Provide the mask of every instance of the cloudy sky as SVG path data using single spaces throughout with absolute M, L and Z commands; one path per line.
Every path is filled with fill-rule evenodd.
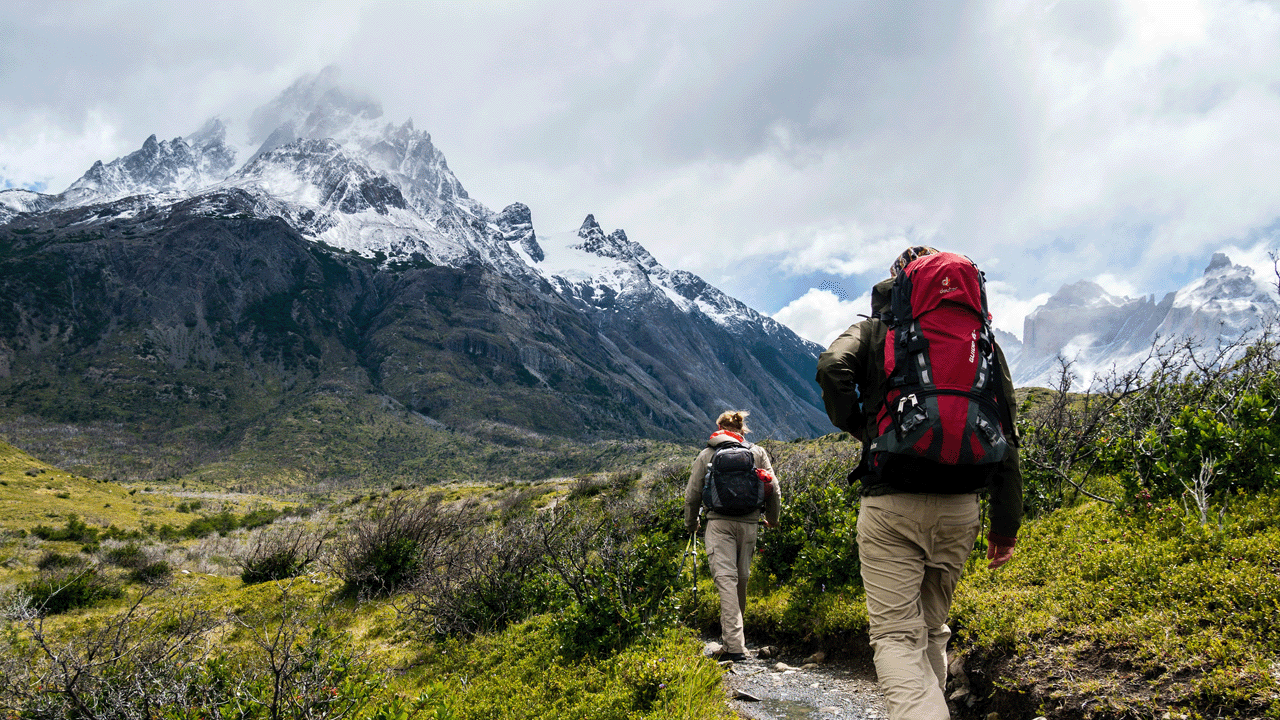
M 243 117 L 300 77 L 336 63 L 343 81 L 381 101 L 387 119 L 427 129 L 470 194 L 495 210 L 517 200 L 529 204 L 540 232 L 571 230 L 590 212 L 609 230 L 620 227 L 668 266 L 687 269 L 823 343 L 866 309 L 865 292 L 906 244 L 926 243 L 968 254 L 988 272 L 997 326 L 1021 335 L 1022 317 L 1063 284 L 1091 278 L 1118 295 L 1165 294 L 1198 275 L 1218 248 L 1263 264 L 1280 220 L 1280 3 L 1273 0 L 1087 0 L 1052 2 L 662 1 L 636 3 L 504 2 L 24 2 L 0 0 L 0 186 L 61 192 L 93 163 L 135 151 L 150 133 L 169 138 L 192 133 L 210 116 Z

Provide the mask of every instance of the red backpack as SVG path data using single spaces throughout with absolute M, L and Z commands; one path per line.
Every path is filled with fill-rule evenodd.
M 915 259 L 899 273 L 892 288 L 889 307 L 879 318 L 889 326 L 884 349 L 885 399 L 876 416 L 878 435 L 868 446 L 869 466 L 881 479 L 906 492 L 962 493 L 984 487 L 1008 449 L 1001 420 L 1008 417 L 1002 395 L 983 274 L 967 257 L 952 253 L 940 253 Z

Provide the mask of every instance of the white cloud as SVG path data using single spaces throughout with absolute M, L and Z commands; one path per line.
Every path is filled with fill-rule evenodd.
M 82 2 L 73 5 L 12 2 L 0 25 L 0 176 L 20 185 L 43 181 L 59 191 L 90 166 L 136 149 L 153 132 L 164 138 L 191 132 L 213 113 L 244 111 L 267 100 L 301 74 L 338 62 L 348 80 L 382 99 L 389 120 L 413 119 L 432 136 L 471 195 L 497 209 L 515 200 L 529 203 L 539 232 L 576 228 L 588 211 L 648 247 L 663 263 L 697 272 L 738 296 L 762 282 L 794 281 L 808 274 L 848 277 L 858 288 L 878 279 L 903 246 L 923 242 L 972 256 L 1002 287 L 997 325 L 1020 332 L 1022 307 L 1063 284 L 1090 277 L 1130 295 L 1170 290 L 1229 240 L 1244 246 L 1280 213 L 1280 12 L 1275 4 L 1250 0 L 1110 0 L 1046 3 L 850 3 L 837 0 L 652 2 L 605 8 L 579 0 L 402 4 L 375 2 L 253 3 L 228 1 L 213 4 Z M 737 270 L 724 260 L 729 253 L 750 260 Z
M 870 293 L 865 294 L 854 301 L 843 300 L 831 291 L 813 288 L 772 315 L 774 319 L 788 326 L 799 335 L 825 347 L 851 325 L 862 319 L 859 315 L 864 315 L 870 312 Z
M 1015 288 L 1010 284 L 999 281 L 988 281 L 986 285 L 989 309 L 992 315 L 993 326 L 1010 333 L 1022 340 L 1025 317 L 1033 310 L 1047 301 L 1052 293 L 1044 292 L 1028 298 L 1019 298 Z
M 1129 279 L 1117 276 L 1112 273 L 1103 273 L 1094 277 L 1092 281 L 1100 286 L 1107 292 L 1113 295 L 1121 297 L 1139 297 L 1145 294 L 1137 289 Z
M 0 175 L 11 179 L 16 186 L 42 186 L 53 192 L 62 191 L 73 180 L 90 168 L 82 162 L 85 157 L 114 157 L 113 151 L 120 142 L 118 129 L 99 110 L 91 109 L 86 112 L 82 125 L 78 130 L 65 128 L 44 115 L 29 116 L 18 119 L 9 132 L 0 135 Z

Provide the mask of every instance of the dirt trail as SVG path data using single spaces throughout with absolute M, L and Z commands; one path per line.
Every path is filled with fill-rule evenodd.
M 728 666 L 724 678 L 724 684 L 732 699 L 731 705 L 742 718 L 752 720 L 883 720 L 889 717 L 876 682 L 874 669 L 869 662 L 854 665 L 812 664 L 795 667 L 784 661 L 751 658 Z

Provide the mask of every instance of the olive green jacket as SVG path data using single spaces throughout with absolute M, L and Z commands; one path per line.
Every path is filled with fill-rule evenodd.
M 820 355 L 816 379 L 822 389 L 825 407 L 832 424 L 862 441 L 864 449 L 877 434 L 875 415 L 887 392 L 884 370 L 884 348 L 888 327 L 875 316 L 888 305 L 893 279 L 877 283 L 872 292 L 872 316 L 852 325 Z M 996 471 L 987 489 L 990 494 L 991 534 L 1001 539 L 1015 539 L 1023 516 L 1021 475 L 1018 456 L 1018 441 L 1013 404 L 1014 390 L 1008 365 L 1000 348 L 996 344 L 996 358 L 1000 371 L 1004 397 L 1008 399 L 1010 426 L 1004 429 L 1011 448 Z M 863 495 L 877 495 L 897 492 L 892 485 L 867 476 L 862 489 Z

